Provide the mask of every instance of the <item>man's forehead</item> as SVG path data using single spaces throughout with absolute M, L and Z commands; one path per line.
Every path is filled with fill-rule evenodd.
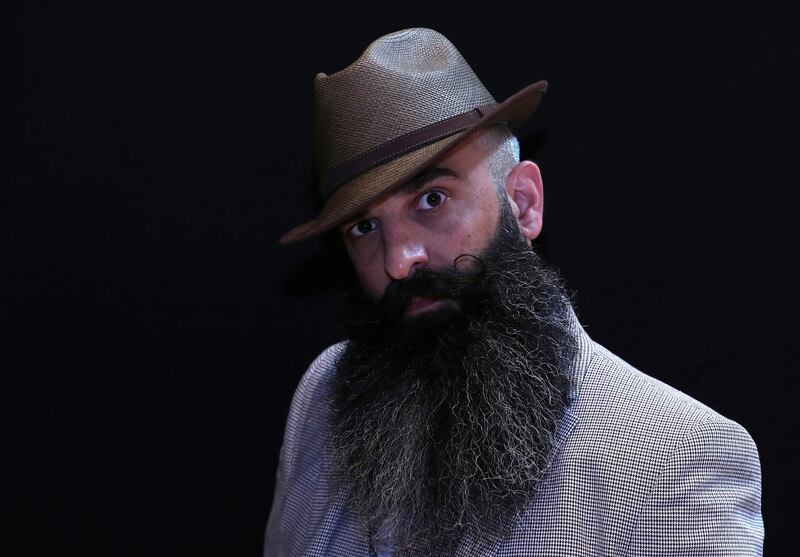
M 439 179 L 450 180 L 461 180 L 471 173 L 475 167 L 481 165 L 488 166 L 490 153 L 486 148 L 486 143 L 483 139 L 484 130 L 483 129 L 461 143 L 432 167 L 425 169 L 403 184 L 393 189 L 389 194 L 378 199 L 345 223 L 344 227 L 365 217 L 372 211 L 383 204 L 389 199 L 414 195 L 427 186 Z
M 407 182 L 394 190 L 387 196 L 385 196 L 373 202 L 363 210 L 343 224 L 344 229 L 351 223 L 359 220 L 363 218 L 376 208 L 384 204 L 388 199 L 413 195 L 417 193 L 433 182 L 439 179 L 457 179 L 461 176 L 456 170 L 442 165 L 430 168 L 423 171 Z
M 460 177 L 459 173 L 453 169 L 443 165 L 438 165 L 423 171 L 403 185 L 398 191 L 401 193 L 414 193 L 422 189 L 431 182 L 443 177 L 452 178 L 456 178 Z
M 441 177 L 458 178 L 463 178 L 477 165 L 488 163 L 489 157 L 483 137 L 483 130 L 464 141 L 444 157 L 436 164 L 429 168 L 422 171 L 395 191 L 401 193 L 413 193 L 423 188 L 429 183 Z

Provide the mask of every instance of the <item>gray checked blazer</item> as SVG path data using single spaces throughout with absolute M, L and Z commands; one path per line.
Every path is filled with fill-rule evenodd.
M 763 526 L 760 509 L 760 466 L 754 441 L 742 427 L 686 395 L 637 370 L 590 339 L 575 319 L 581 345 L 574 373 L 571 405 L 559 426 L 555 451 L 538 494 L 502 542 L 470 541 L 459 546 L 458 556 L 631 556 L 636 555 L 685 556 L 716 555 L 745 556 L 762 554 Z M 337 344 L 324 351 L 307 370 L 293 398 L 280 457 L 274 500 L 266 532 L 264 557 L 313 556 L 367 557 L 371 550 L 341 492 L 335 492 L 330 482 L 331 460 L 326 451 L 328 382 L 344 345 Z

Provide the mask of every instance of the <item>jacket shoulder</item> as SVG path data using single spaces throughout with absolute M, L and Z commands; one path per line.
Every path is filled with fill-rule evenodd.
M 605 411 L 611 410 L 612 415 L 623 414 L 637 418 L 630 424 L 638 424 L 642 428 L 665 426 L 678 437 L 707 421 L 734 423 L 703 403 L 671 386 L 641 371 L 599 344 L 593 342 L 593 351 L 588 369 L 581 384 L 579 396 L 594 402 Z
M 597 553 L 619 555 L 648 553 L 647 547 L 656 552 L 664 548 L 655 543 L 663 539 L 667 545 L 691 530 L 690 539 L 703 538 L 702 531 L 714 532 L 713 547 L 729 538 L 739 540 L 743 556 L 759 544 L 759 487 L 760 475 L 757 450 L 744 428 L 686 394 L 642 372 L 593 341 L 585 347 L 585 367 L 576 386 L 576 394 L 567 412 L 567 430 L 535 502 L 504 549 L 529 543 L 543 547 L 564 545 L 597 549 Z M 672 528 L 673 521 L 687 526 L 685 530 Z M 723 529 L 715 528 L 718 522 L 731 526 Z M 707 554 L 686 550 L 685 555 Z
M 292 400 L 292 408 L 296 405 L 304 405 L 311 401 L 318 401 L 325 391 L 330 380 L 336 368 L 338 361 L 346 345 L 345 341 L 331 345 L 320 353 L 309 366 L 299 382 Z
M 293 395 L 285 430 L 284 449 L 287 453 L 285 457 L 290 463 L 293 459 L 293 452 L 296 445 L 296 439 L 306 433 L 312 432 L 316 435 L 327 425 L 328 395 L 328 387 L 332 376 L 335 372 L 337 363 L 347 343 L 341 342 L 330 346 L 318 355 L 303 375 Z
M 665 462 L 689 439 L 695 439 L 702 432 L 726 432 L 735 443 L 738 449 L 757 458 L 755 446 L 744 428 L 688 395 L 642 372 L 597 343 L 592 342 L 588 363 L 577 388 L 577 395 L 568 411 L 576 426 L 567 439 L 562 462 L 576 473 L 600 474 L 606 478 L 610 494 L 643 496 L 648 492 Z

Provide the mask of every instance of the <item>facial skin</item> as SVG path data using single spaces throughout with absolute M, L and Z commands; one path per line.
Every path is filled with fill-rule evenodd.
M 541 233 L 543 204 L 542 183 L 538 167 L 530 161 L 518 162 L 507 136 L 490 129 L 466 140 L 431 169 L 377 202 L 339 229 L 361 284 L 361 292 L 352 292 L 344 326 L 349 340 L 332 381 L 332 444 L 336 477 L 360 516 L 365 533 L 379 546 L 394 547 L 397 556 L 450 556 L 464 539 L 500 539 L 515 516 L 534 496 L 547 463 L 556 428 L 565 408 L 577 343 L 570 328 L 571 305 L 556 272 L 546 267 L 529 243 Z
M 388 196 L 375 202 L 363 213 L 339 228 L 364 293 L 373 298 L 379 298 L 391 281 L 402 280 L 421 267 L 450 267 L 459 255 L 482 253 L 496 229 L 499 211 L 499 198 L 489 163 L 494 144 L 483 131 L 466 140 L 446 156 L 433 168 Z M 542 229 L 543 189 L 539 167 L 531 161 L 520 161 L 508 171 L 504 179 L 504 190 L 521 231 L 529 241 L 538 237 Z M 409 307 L 409 314 L 435 308 L 436 302 L 429 300 L 415 300 Z
M 464 540 L 499 540 L 535 495 L 550 456 L 556 429 L 567 404 L 577 340 L 572 329 L 570 300 L 558 276 L 536 254 L 529 240 L 541 231 L 541 183 L 536 166 L 528 162 L 514 164 L 513 150 L 505 142 L 491 153 L 481 152 L 480 138 L 436 167 L 423 186 L 418 183 L 372 206 L 363 219 L 343 229 L 349 249 L 372 258 L 354 259 L 364 289 L 349 292 L 344 323 L 348 341 L 331 382 L 331 441 L 335 477 L 361 521 L 362 529 L 378 547 L 393 547 L 397 557 L 451 555 Z M 399 228 L 408 244 L 420 246 L 421 260 L 407 259 L 403 277 L 391 276 L 383 261 L 395 261 L 390 240 Z

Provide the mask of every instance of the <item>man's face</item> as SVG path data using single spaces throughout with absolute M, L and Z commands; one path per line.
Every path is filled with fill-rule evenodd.
M 400 555 L 449 555 L 466 535 L 483 540 L 501 536 L 518 511 L 533 497 L 546 466 L 556 428 L 568 399 L 571 368 L 577 344 L 572 329 L 570 301 L 555 272 L 547 268 L 529 243 L 541 229 L 542 194 L 538 168 L 527 160 L 516 164 L 504 174 L 502 195 L 498 195 L 499 172 L 491 172 L 498 159 L 492 155 L 492 143 L 484 138 L 469 141 L 407 187 L 378 202 L 341 229 L 364 291 L 351 294 L 344 323 L 348 341 L 331 383 L 332 444 L 336 475 L 370 535 L 382 545 L 394 545 Z
M 372 298 L 379 298 L 392 281 L 404 279 L 421 267 L 439 268 L 450 267 L 461 254 L 482 254 L 497 229 L 500 199 L 490 166 L 491 143 L 476 135 L 462 143 L 435 166 L 389 196 L 376 202 L 340 228 L 347 249 L 365 294 Z M 519 219 L 519 208 L 515 202 L 515 180 L 519 171 L 516 166 L 507 176 L 504 185 L 515 216 Z M 416 297 L 409 305 L 406 312 L 407 316 L 433 309 L 441 302 Z M 535 169 L 539 197 L 541 197 L 541 184 L 536 166 L 525 161 L 524 179 L 532 173 L 531 166 Z M 522 228 L 529 240 L 538 235 L 538 228 L 534 235 Z

